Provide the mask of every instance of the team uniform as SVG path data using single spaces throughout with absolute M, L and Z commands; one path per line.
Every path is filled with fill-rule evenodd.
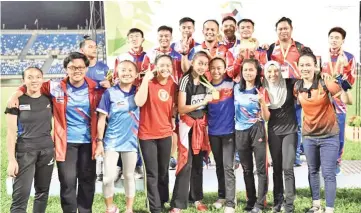
M 331 65 L 335 70 L 336 68 L 335 73 L 332 73 L 329 62 L 326 62 L 324 63 L 322 67 L 322 71 L 331 75 L 338 74 L 347 75 L 347 81 L 352 85 L 353 85 L 355 81 L 356 71 L 356 62 L 354 57 L 351 53 L 344 51 L 343 50 L 343 55 L 346 56 L 347 60 L 347 64 L 346 66 L 342 65 L 338 65 L 342 67 L 336 67 L 337 61 L 339 57 L 341 57 L 339 54 L 335 55 L 331 55 L 330 60 L 327 61 L 331 61 Z M 345 135 L 345 131 L 346 119 L 347 108 L 346 104 L 341 101 L 340 97 L 334 97 L 333 99 L 333 103 L 335 107 L 338 120 L 339 127 L 340 145 L 338 156 L 338 164 L 342 163 L 341 162 L 341 158 L 344 150 Z
M 188 200 L 195 201 L 199 201 L 203 199 L 203 161 L 204 151 L 209 153 L 210 149 L 208 142 L 208 137 L 206 129 L 207 123 L 205 113 L 205 106 L 202 106 L 195 110 L 180 116 L 179 127 L 178 154 L 178 164 L 176 172 L 176 177 L 171 204 L 172 208 L 186 209 L 188 204 Z M 186 92 L 186 105 L 193 105 L 204 100 L 208 92 L 207 88 L 203 84 L 195 85 L 193 81 L 192 73 L 188 73 L 181 78 L 179 92 Z
M 336 165 L 339 148 L 339 130 L 336 113 L 334 111 L 332 103 L 329 96 L 332 96 L 338 93 L 341 89 L 338 84 L 332 81 L 328 81 L 324 82 L 325 86 L 322 86 L 321 80 L 315 77 L 312 86 L 308 89 L 304 88 L 302 80 L 299 85 L 300 86 L 295 85 L 294 93 L 302 107 L 304 112 L 304 117 L 302 127 L 303 142 L 308 166 L 309 176 L 309 181 L 313 201 L 320 200 L 320 181 L 319 172 L 321 164 L 322 166 L 322 172 L 325 183 L 325 189 L 326 207 L 334 208 L 334 203 L 336 196 Z
M 153 213 L 159 213 L 162 211 L 162 207 L 169 199 L 169 175 L 168 171 L 169 165 L 169 160 L 171 153 L 173 127 L 172 126 L 172 119 L 174 112 L 174 107 L 176 98 L 175 95 L 177 85 L 170 76 L 167 82 L 164 86 L 159 83 L 157 78 L 153 78 L 149 83 L 148 90 L 148 95 L 146 103 L 141 107 L 140 112 L 139 133 L 138 135 L 143 156 L 146 167 L 147 181 L 147 194 L 150 210 Z
M 89 66 L 87 71 L 86 76 L 96 82 L 96 88 L 99 92 L 99 95 L 102 95 L 105 90 L 100 84 L 100 82 L 106 80 L 107 74 L 109 70 L 109 67 L 105 64 L 99 61 L 97 61 L 95 65 L 91 67 Z
M 266 201 L 266 197 L 268 189 L 268 182 L 267 151 L 267 145 L 265 129 L 263 120 L 261 117 L 261 110 L 256 89 L 255 87 L 249 90 L 240 91 L 240 85 L 236 84 L 234 88 L 235 123 L 236 135 L 236 150 L 239 154 L 240 158 L 240 162 L 242 166 L 244 175 L 244 179 L 246 187 L 247 197 L 247 208 L 251 209 L 255 207 L 263 209 Z M 256 162 L 258 181 L 258 199 L 256 196 L 256 192 L 254 180 L 253 159 L 252 153 L 254 153 Z
M 235 149 L 234 132 L 235 122 L 234 120 L 235 112 L 233 90 L 234 82 L 228 78 L 217 84 L 212 84 L 213 86 L 220 94 L 219 100 L 214 100 L 208 104 L 208 111 L 207 115 L 208 121 L 208 133 L 211 147 L 216 164 L 216 170 L 218 182 L 218 199 L 226 199 L 226 206 L 228 207 L 235 208 L 235 176 L 233 166 Z
M 220 44 L 225 46 L 228 50 L 235 47 L 235 46 L 240 44 L 241 41 L 240 40 L 236 38 L 235 40 L 231 41 L 225 38 L 221 41 L 220 40 Z
M 96 82 L 86 77 L 83 85 L 78 88 L 71 86 L 67 77 L 61 81 L 48 81 L 43 83 L 41 93 L 51 98 L 53 104 L 54 124 L 54 139 L 58 171 L 61 190 L 60 191 L 62 211 L 67 212 L 75 212 L 78 210 L 81 212 L 91 212 L 95 189 L 95 179 L 96 177 L 95 160 L 92 159 L 94 155 L 96 147 L 97 123 L 97 115 L 95 110 L 100 98 L 96 89 Z M 20 87 L 21 92 L 25 92 L 26 87 Z M 78 186 L 75 184 L 78 180 Z
M 215 44 L 213 47 L 209 48 L 206 46 L 205 42 L 200 43 L 202 44 L 196 46 L 191 49 L 188 55 L 188 60 L 191 61 L 196 53 L 200 51 L 204 51 L 210 54 L 210 56 L 214 57 L 219 56 L 217 57 L 222 57 L 225 59 L 227 59 L 228 53 L 227 55 L 228 50 L 227 47 L 219 43 L 215 43 Z
M 13 187 L 12 202 L 10 212 L 26 212 L 29 197 L 33 180 L 34 179 L 35 196 L 33 208 L 34 212 L 45 212 L 46 210 L 50 184 L 54 165 L 54 144 L 51 135 L 52 126 L 51 122 L 52 118 L 52 111 L 51 100 L 47 97 L 43 95 L 37 98 L 30 97 L 26 94 L 19 97 L 19 108 L 6 108 L 5 114 L 17 115 L 17 124 L 18 128 L 16 146 L 15 150 L 16 158 L 19 168 L 18 173 L 13 182 Z
M 131 198 L 135 197 L 135 189 L 134 170 L 136 166 L 137 159 L 138 143 L 137 139 L 139 124 L 139 107 L 136 106 L 134 99 L 136 91 L 136 87 L 132 86 L 131 90 L 128 92 L 123 91 L 118 84 L 105 91 L 99 104 L 97 110 L 100 113 L 107 115 L 108 119 L 108 125 L 107 125 L 103 141 L 104 147 L 104 169 L 103 192 L 105 199 L 114 196 L 114 182 L 117 175 L 116 171 L 119 154 L 122 159 L 123 166 L 124 184 L 126 197 Z
M 125 60 L 127 60 L 131 61 L 135 63 L 137 67 L 137 71 L 138 73 L 141 72 L 142 68 L 142 64 L 144 60 L 146 54 L 147 53 L 143 51 L 143 48 L 142 47 L 139 51 L 135 51 L 132 49 L 129 51 L 120 55 L 116 58 L 114 71 L 113 74 L 114 83 L 117 84 L 118 82 L 117 78 L 118 78 L 117 68 L 119 65 L 119 63 Z M 140 152 L 138 150 L 138 158 L 137 162 L 136 167 L 141 168 L 143 164 Z M 140 86 L 142 77 L 139 74 L 138 78 L 135 79 L 134 84 L 134 85 L 139 86 Z M 123 159 L 119 158 L 118 165 L 120 167 L 122 167 L 122 160 Z M 139 176 L 142 177 L 142 175 Z

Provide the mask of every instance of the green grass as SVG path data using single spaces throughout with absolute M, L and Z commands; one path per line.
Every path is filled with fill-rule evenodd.
M 361 197 L 361 189 L 339 189 L 337 192 L 337 197 L 335 205 L 335 212 L 344 213 L 360 213 L 361 211 L 360 197 Z M 295 207 L 296 205 L 295 213 L 304 213 L 311 205 L 310 191 L 307 189 L 297 189 L 297 198 L 295 201 Z M 145 197 L 143 193 L 137 193 L 136 198 L 137 199 L 134 206 L 134 212 L 139 213 L 147 212 L 145 207 Z M 51 197 L 48 202 L 47 213 L 59 213 L 61 208 L 60 205 L 59 197 Z M 206 193 L 205 195 L 204 202 L 208 204 L 209 210 L 208 212 L 219 212 L 219 213 L 223 212 L 223 208 L 219 210 L 212 208 L 211 204 L 217 199 L 216 193 Z M 98 213 L 105 212 L 105 206 L 101 195 L 96 195 L 95 200 L 93 206 L 93 212 Z M 237 193 L 238 206 L 237 207 L 237 212 L 243 212 L 242 210 L 245 206 L 245 201 L 246 197 L 245 192 Z M 117 194 L 115 197 L 115 201 L 116 205 L 120 208 L 120 212 L 124 212 L 125 208 L 124 209 L 125 199 L 122 194 Z M 9 196 L 2 200 L 4 201 L 1 212 L 8 212 L 11 200 Z M 271 193 L 268 193 L 267 201 L 269 201 L 268 206 L 265 212 L 272 212 L 271 209 L 273 199 Z M 197 212 L 194 206 L 190 206 L 185 213 Z M 32 206 L 33 198 L 31 198 L 29 202 L 28 209 L 28 213 L 32 212 Z M 321 205 L 325 206 L 324 200 Z M 169 209 L 169 205 L 166 205 L 167 209 Z
M 2 114 L 1 117 L 1 159 L 1 203 L 0 212 L 3 213 L 8 212 L 11 204 L 11 196 L 7 196 L 5 182 L 7 177 L 6 173 L 7 165 L 6 134 L 6 128 L 4 124 L 5 120 L 4 111 L 6 102 L 14 90 L 14 88 L 1 88 L 1 106 L 0 110 Z M 345 213 L 361 213 L 361 189 L 337 189 L 337 197 L 335 207 L 336 212 Z M 310 193 L 309 189 L 297 189 L 297 198 L 295 202 L 296 209 L 295 213 L 304 212 L 310 207 L 311 203 Z M 345 145 L 345 150 L 343 158 L 345 160 L 361 160 L 361 143 L 347 141 Z M 57 213 L 61 212 L 60 199 L 57 195 L 56 197 L 50 197 L 48 203 L 47 213 Z M 145 205 L 145 197 L 143 193 L 137 193 L 135 206 L 134 207 L 134 212 L 141 213 L 146 212 Z M 93 208 L 93 213 L 98 213 L 105 212 L 105 206 L 101 195 L 97 194 L 95 197 Z M 209 212 L 223 212 L 223 210 L 218 210 L 212 209 L 210 204 L 216 200 L 216 193 L 205 193 L 204 203 L 209 204 L 210 210 Z M 239 192 L 237 195 L 238 203 L 237 212 L 240 212 L 245 205 L 246 196 L 245 192 Z M 124 211 L 125 197 L 121 194 L 117 194 L 115 197 L 115 203 L 121 208 L 121 212 Z M 33 198 L 30 198 L 27 212 L 32 212 L 32 206 Z M 273 197 L 270 191 L 268 195 L 269 206 L 272 206 Z M 191 206 L 186 212 L 196 212 L 195 208 Z M 267 212 L 271 212 L 271 208 L 267 208 Z M 354 114 L 351 109 L 349 114 Z M 323 201 L 323 207 L 325 204 Z M 323 193 L 322 196 L 324 198 Z

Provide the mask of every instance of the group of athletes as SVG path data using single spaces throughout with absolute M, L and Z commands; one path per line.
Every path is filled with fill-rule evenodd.
M 135 174 L 144 169 L 146 185 L 147 207 L 151 213 L 165 212 L 165 205 L 169 200 L 169 165 L 177 159 L 176 176 L 169 212 L 174 213 L 187 209 L 189 203 L 194 204 L 197 211 L 207 211 L 208 207 L 203 202 L 203 164 L 208 162 L 208 156 L 212 153 L 215 163 L 218 182 L 218 199 L 212 204 L 213 208 L 224 208 L 225 213 L 236 212 L 236 185 L 235 170 L 239 161 L 242 168 L 247 197 L 245 211 L 253 213 L 262 212 L 266 205 L 266 197 L 268 190 L 268 151 L 271 155 L 273 170 L 273 212 L 295 212 L 294 201 L 296 197 L 294 167 L 302 164 L 300 155 L 303 151 L 307 161 L 312 200 L 312 205 L 308 213 L 324 212 L 321 205 L 319 172 L 321 167 L 325 185 L 326 213 L 333 213 L 336 194 L 336 175 L 340 170 L 344 141 L 346 105 L 353 103 L 350 91 L 355 79 L 355 60 L 353 55 L 342 49 L 347 33 L 340 27 L 334 27 L 328 32 L 329 48 L 329 57 L 322 62 L 310 49 L 292 38 L 293 25 L 289 18 L 283 17 L 275 24 L 278 40 L 274 43 L 261 45 L 252 37 L 255 23 L 249 19 L 243 19 L 237 22 L 232 16 L 223 17 L 221 25 L 215 20 L 206 20 L 203 24 L 204 41 L 198 44 L 193 38 L 195 21 L 187 16 L 178 22 L 182 38 L 172 44 L 172 27 L 162 26 L 158 28 L 158 47 L 147 52 L 143 49 L 144 35 L 141 29 L 131 28 L 127 35 L 130 50 L 116 58 L 114 73 L 109 72 L 108 66 L 97 60 L 97 44 L 89 37 L 80 43 L 80 50 L 69 54 L 62 63 L 67 76 L 60 81 L 52 80 L 44 82 L 42 70 L 31 66 L 22 72 L 23 83 L 11 97 L 5 112 L 7 117 L 8 175 L 14 177 L 11 213 L 26 212 L 31 186 L 34 178 L 35 195 L 33 212 L 45 212 L 55 159 L 59 175 L 61 208 L 64 213 L 92 213 L 96 179 L 96 158 L 104 157 L 104 171 L 102 181 L 102 188 L 107 213 L 118 213 L 119 209 L 114 203 L 114 182 L 118 179 L 120 166 L 124 182 L 126 213 L 132 213 L 136 194 Z M 256 193 L 254 174 L 258 176 L 258 188 Z M 234 33 L 239 30 L 239 39 Z

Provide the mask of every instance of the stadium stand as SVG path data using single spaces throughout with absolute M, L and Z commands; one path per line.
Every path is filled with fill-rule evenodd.
M 78 51 L 80 42 L 88 32 L 83 30 L 61 31 L 51 30 L 53 31 L 23 31 L 18 33 L 20 34 L 12 33 L 15 31 L 2 32 L 1 37 L 1 75 L 8 76 L 17 75 L 28 66 L 36 66 L 45 70 L 43 70 L 45 74 L 54 75 L 63 75 L 64 71 L 62 67 L 63 58 L 72 51 Z M 104 31 L 96 34 L 96 39 L 98 47 L 98 52 L 102 52 L 105 48 L 105 36 Z M 52 66 L 44 65 L 45 61 L 47 65 L 50 62 Z M 54 59 L 48 58 L 54 55 Z
M 1 55 L 10 56 L 12 56 L 19 55 L 25 46 L 28 40 L 30 39 L 31 35 L 32 34 L 1 34 Z
M 4 75 L 17 75 L 21 73 L 24 69 L 31 66 L 41 68 L 43 65 L 45 61 L 46 60 L 1 60 L 1 74 Z
M 51 67 L 47 73 L 50 74 L 65 74 L 63 67 L 63 61 L 58 59 L 55 59 L 53 62 Z
M 29 55 L 45 55 L 49 54 L 51 50 L 58 50 L 60 51 L 60 55 L 65 55 L 74 50 L 78 48 L 78 45 L 81 40 L 83 40 L 83 35 L 81 34 L 39 34 L 33 45 L 27 53 Z

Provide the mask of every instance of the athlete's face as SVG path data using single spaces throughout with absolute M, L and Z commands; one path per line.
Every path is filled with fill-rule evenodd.
M 96 43 L 92 40 L 86 40 L 84 45 L 81 49 L 81 50 L 85 56 L 86 55 L 89 58 L 96 58 L 97 56 L 97 47 Z
M 256 78 L 257 74 L 257 70 L 255 64 L 253 63 L 245 63 L 242 67 L 242 75 L 245 81 L 252 82 L 254 82 Z
M 207 71 L 208 67 L 209 60 L 208 57 L 204 56 L 205 55 L 201 55 L 197 56 L 197 54 L 192 62 L 193 67 L 193 71 L 198 75 L 202 75 Z
M 205 23 L 203 27 L 203 34 L 206 42 L 211 42 L 215 41 L 219 32 L 219 30 L 218 26 L 215 22 L 211 21 L 209 21 Z
M 223 22 L 222 27 L 224 35 L 228 38 L 233 38 L 235 35 L 236 27 L 236 23 L 231 20 L 227 20 Z
M 144 43 L 144 38 L 142 36 L 140 32 L 133 32 L 135 33 L 130 33 L 128 36 L 128 42 L 130 45 L 132 49 L 137 49 L 142 46 L 143 41 Z
M 303 56 L 299 58 L 298 69 L 299 69 L 301 73 L 301 77 L 302 79 L 311 80 L 313 79 L 316 67 L 315 63 L 312 57 L 308 56 Z
M 25 86 L 26 84 L 27 89 L 33 92 L 39 92 L 43 82 L 43 75 L 39 70 L 34 68 L 29 68 L 31 69 L 26 70 L 24 74 L 24 79 L 23 79 Z
M 278 37 L 280 41 L 289 41 L 287 40 L 291 39 L 292 35 L 292 28 L 288 23 L 287 21 L 282 21 L 284 22 L 280 22 L 277 26 L 277 29 L 276 29 Z
M 254 31 L 254 28 L 251 22 L 241 22 L 238 27 L 239 32 L 241 39 L 247 39 L 251 38 Z
M 224 74 L 225 74 L 226 70 L 225 71 L 225 66 L 224 62 L 220 59 L 219 59 L 212 61 L 212 63 L 210 65 L 210 72 L 213 80 L 218 80 L 222 79 Z
M 344 40 L 342 36 L 339 32 L 332 32 L 329 36 L 329 45 L 331 49 L 339 49 L 342 45 L 344 42 Z
M 121 62 L 117 68 L 117 70 L 119 78 L 120 83 L 125 84 L 133 84 L 137 76 L 136 66 L 133 63 L 125 61 L 123 62 Z
M 161 76 L 163 78 L 167 78 L 172 74 L 173 70 L 172 61 L 167 57 L 161 57 L 157 62 L 156 67 L 157 70 L 157 74 Z
M 277 84 L 279 82 L 280 78 L 280 73 L 277 67 L 273 65 L 270 65 L 268 69 L 266 75 L 267 79 L 270 83 Z
M 166 30 L 162 30 L 158 32 L 158 39 L 160 47 L 165 48 L 169 48 L 170 46 L 171 41 L 172 39 L 172 35 L 170 31 Z
M 192 22 L 185 22 L 181 24 L 179 28 L 180 31 L 182 35 L 187 35 L 187 38 L 191 37 L 194 32 L 194 26 Z
M 82 59 L 73 59 L 67 66 L 66 71 L 71 81 L 75 82 L 79 82 L 83 80 L 85 76 L 88 69 L 85 64 L 84 60 Z

